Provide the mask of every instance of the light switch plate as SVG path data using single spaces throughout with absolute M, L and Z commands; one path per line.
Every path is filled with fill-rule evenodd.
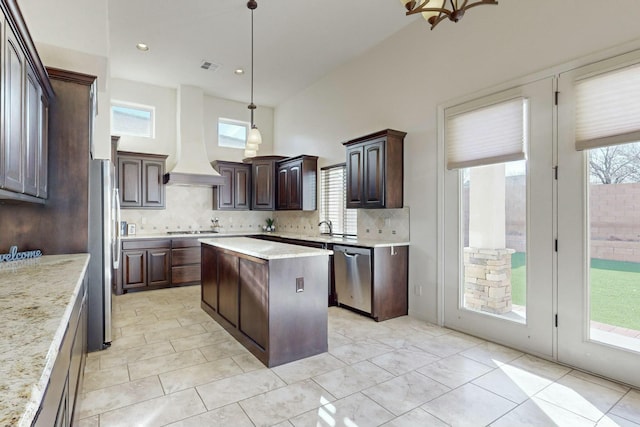
M 297 278 L 296 279 L 296 293 L 299 293 L 304 291 L 304 279 L 303 277 L 299 277 Z

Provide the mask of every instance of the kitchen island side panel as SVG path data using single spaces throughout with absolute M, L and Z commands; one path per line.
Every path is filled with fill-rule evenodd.
M 329 255 L 324 253 L 313 256 L 296 256 L 266 260 L 203 243 L 202 248 L 202 308 L 237 340 L 269 368 L 325 352 L 328 348 L 327 332 L 328 310 L 327 304 Z
M 329 256 L 314 256 L 288 259 L 269 260 L 269 319 L 270 353 L 269 366 L 275 366 L 328 351 L 328 307 L 327 303 Z M 303 282 L 303 290 L 299 291 L 300 278 Z

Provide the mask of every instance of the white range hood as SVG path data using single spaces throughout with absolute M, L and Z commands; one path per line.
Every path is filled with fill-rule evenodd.
M 209 163 L 204 140 L 204 95 L 201 88 L 187 85 L 179 85 L 177 93 L 177 162 L 174 168 L 164 176 L 164 183 L 168 185 L 217 186 L 223 185 L 227 182 L 224 177 L 220 176 Z

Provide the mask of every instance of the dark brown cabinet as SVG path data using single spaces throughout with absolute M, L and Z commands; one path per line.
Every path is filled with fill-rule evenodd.
M 277 197 L 276 210 L 300 210 L 311 211 L 316 210 L 317 202 L 317 156 L 311 156 L 303 155 L 297 157 L 291 158 L 278 162 L 277 167 Z
M 252 185 L 251 176 L 251 165 L 243 163 L 216 161 L 212 164 L 219 174 L 225 178 L 225 185 L 213 187 L 213 197 L 214 209 L 227 210 L 249 210 L 251 207 L 251 189 Z
M 0 70 L 1 117 L 4 129 L 0 142 L 0 198 L 38 203 L 42 204 L 47 197 L 47 108 L 49 100 L 53 95 L 52 87 L 27 31 L 15 1 L 3 1 L 0 19 L 1 33 L 3 37 L 1 45 L 2 66 Z
M 217 268 L 218 272 L 218 313 L 228 322 L 236 328 L 238 324 L 239 278 L 239 258 L 235 255 L 222 252 L 218 254 L 218 264 Z
M 201 245 L 197 238 L 188 238 L 184 239 L 172 239 L 171 248 L 171 282 L 172 286 L 177 286 L 189 284 L 195 284 L 200 283 L 201 277 Z
M 4 188 L 20 193 L 24 191 L 24 164 L 26 159 L 24 155 L 23 125 L 23 75 L 26 69 L 22 52 L 14 35 L 9 31 L 6 38 L 4 81 L 5 92 L 4 97 L 5 145 L 4 159 L 5 175 Z
M 164 287 L 171 285 L 171 240 L 167 239 L 148 240 L 124 241 L 122 244 L 122 257 L 121 270 L 116 287 L 116 293 L 120 294 L 132 289 Z
M 276 180 L 276 168 L 277 162 L 286 158 L 279 156 L 258 156 L 245 160 L 251 163 L 252 171 L 252 195 L 251 210 L 264 210 L 271 211 L 275 210 Z
M 347 208 L 403 208 L 403 144 L 406 133 L 388 129 L 343 143 L 346 148 L 347 198 Z
M 79 418 L 76 408 L 77 396 L 82 389 L 84 369 L 87 351 L 87 276 L 85 276 L 81 287 L 72 309 L 68 325 L 52 369 L 49 382 L 36 418 L 32 423 L 33 427 L 56 426 L 67 427 L 78 424 Z
M 377 247 L 373 249 L 372 286 L 372 317 L 377 321 L 381 321 L 401 316 L 408 315 L 408 258 L 409 246 L 392 246 L 390 247 Z
M 165 167 L 165 161 L 167 156 L 126 152 L 118 152 L 117 165 L 118 163 L 118 184 L 121 208 L 130 208 L 165 209 L 165 188 L 163 183 L 163 179 Z
M 202 304 L 207 306 L 216 313 L 218 310 L 218 260 L 219 252 L 212 249 L 206 245 L 202 245 L 201 250 L 201 296 Z

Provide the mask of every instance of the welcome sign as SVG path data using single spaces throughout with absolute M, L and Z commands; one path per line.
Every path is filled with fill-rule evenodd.
M 0 262 L 4 262 L 29 259 L 36 258 L 43 256 L 41 250 L 34 250 L 30 251 L 18 252 L 17 246 L 11 246 L 9 253 L 5 254 L 0 254 Z

